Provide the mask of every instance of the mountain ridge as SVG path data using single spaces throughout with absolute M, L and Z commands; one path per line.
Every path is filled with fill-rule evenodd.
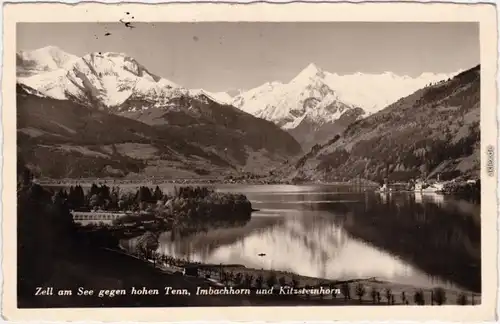
M 260 86 L 241 93 L 233 98 L 232 104 L 237 107 L 256 116 L 273 122 L 293 135 L 306 152 L 315 144 L 325 142 L 334 135 L 343 131 L 349 124 L 374 113 L 399 98 L 400 94 L 408 94 L 433 81 L 439 81 L 450 76 L 443 74 L 422 74 L 426 79 L 417 80 L 406 76 L 400 77 L 391 72 L 387 72 L 377 75 L 358 73 L 340 76 L 323 70 L 314 63 L 310 63 L 286 84 L 280 81 L 267 82 Z
M 364 109 L 369 114 L 374 113 L 403 97 L 429 84 L 450 78 L 464 71 L 460 70 L 450 73 L 440 73 L 422 72 L 418 77 L 411 77 L 407 75 L 399 75 L 389 71 L 377 74 L 356 72 L 351 74 L 339 74 L 326 71 L 320 68 L 315 63 L 310 63 L 293 78 L 287 83 L 297 83 L 315 76 L 323 78 L 325 83 L 336 92 L 340 100 L 349 105 L 356 106 Z M 256 89 L 269 85 L 279 85 L 288 84 L 281 81 L 269 81 L 252 89 L 244 90 L 240 90 L 238 94 L 233 97 L 233 103 L 238 107 L 242 106 L 240 97 L 247 97 L 246 93 L 252 94 Z M 364 92 L 368 88 L 376 88 L 367 95 L 360 95 L 359 90 L 357 93 L 349 90 L 362 87 Z M 396 90 L 394 94 L 383 93 L 382 98 L 377 98 L 376 94 L 379 94 L 384 87 L 392 90 Z M 243 110 L 254 113 L 257 109 L 243 108 Z M 403 84 L 399 87 L 394 87 L 398 83 Z M 373 102 L 375 104 L 366 104 Z

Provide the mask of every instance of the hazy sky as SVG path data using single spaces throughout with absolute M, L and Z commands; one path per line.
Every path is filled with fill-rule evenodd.
M 311 62 L 327 71 L 338 74 L 391 72 L 401 75 L 417 76 L 424 72 L 447 73 L 472 67 L 479 63 L 479 25 L 475 23 L 386 23 L 364 22 L 290 23 L 135 23 L 136 28 L 127 28 L 121 23 L 47 23 L 17 24 L 17 50 L 31 50 L 50 45 L 58 46 L 67 52 L 80 56 L 90 52 L 123 52 L 135 58 L 152 72 L 189 88 L 202 88 L 212 91 L 222 91 L 251 88 L 268 81 L 289 81 Z

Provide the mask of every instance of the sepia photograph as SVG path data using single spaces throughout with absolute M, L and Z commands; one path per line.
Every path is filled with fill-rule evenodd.
M 480 22 L 472 21 L 144 21 L 135 11 L 114 7 L 121 17 L 115 21 L 49 22 L 17 22 L 15 32 L 15 93 L 15 135 L 16 157 L 17 203 L 16 238 L 11 253 L 16 253 L 16 309 L 114 308 L 265 307 L 327 306 L 336 308 L 367 306 L 480 306 L 484 301 L 485 282 L 482 273 L 482 245 L 484 218 L 481 184 L 486 174 L 481 165 L 486 156 L 484 137 L 496 146 L 495 136 L 485 133 L 482 123 L 482 72 Z

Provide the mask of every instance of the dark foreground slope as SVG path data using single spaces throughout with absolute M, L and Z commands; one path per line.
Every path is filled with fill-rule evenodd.
M 195 278 L 191 279 L 162 273 L 141 260 L 107 250 L 103 241 L 88 240 L 87 234 L 79 232 L 73 221 L 66 202 L 56 195 L 31 181 L 32 177 L 30 170 L 25 167 L 23 160 L 18 160 L 17 215 L 18 232 L 17 239 L 17 302 L 19 308 L 84 307 L 124 307 L 185 306 L 244 305 L 245 298 L 237 298 L 212 296 L 208 297 L 165 295 L 164 288 L 185 289 L 195 292 L 197 286 L 208 286 L 202 281 Z M 160 293 L 156 295 L 142 294 L 131 294 L 133 288 L 140 291 L 144 289 L 157 289 Z M 53 295 L 41 294 L 49 287 L 53 287 Z M 109 235 L 106 240 L 107 244 L 114 245 L 113 237 Z M 126 295 L 120 295 L 117 290 L 126 290 Z M 84 291 L 88 292 L 84 295 L 79 294 Z M 65 291 L 61 296 L 60 290 Z
M 438 174 L 444 179 L 460 176 L 479 176 L 480 116 L 480 67 L 477 66 L 458 75 L 450 80 L 437 83 L 417 91 L 369 117 L 354 123 L 340 136 L 333 137 L 326 145 L 316 145 L 289 170 L 293 178 L 313 180 L 334 180 L 349 179 L 357 176 L 379 181 L 386 176 L 391 180 L 407 180 L 426 173 L 431 177 Z
M 17 84 L 17 111 L 18 151 L 39 175 L 52 178 L 73 177 L 119 177 L 135 175 L 141 176 L 190 177 L 200 173 L 207 174 L 239 169 L 254 162 L 253 158 L 263 156 L 269 165 L 301 151 L 298 143 L 289 135 L 272 124 L 245 114 L 212 111 L 212 121 L 189 120 L 183 124 L 175 123 L 172 119 L 161 125 L 150 125 L 141 121 L 110 113 L 102 110 L 90 109 L 68 100 L 58 100 L 44 97 L 29 87 Z M 232 107 L 220 108 L 231 112 L 236 109 Z

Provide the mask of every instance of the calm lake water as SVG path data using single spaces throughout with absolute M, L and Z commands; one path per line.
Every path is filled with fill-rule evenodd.
M 303 275 L 333 279 L 364 278 L 376 277 L 380 279 L 426 287 L 441 285 L 450 288 L 463 287 L 478 291 L 480 286 L 480 205 L 446 196 L 434 194 L 354 192 L 347 187 L 321 186 L 262 185 L 249 186 L 236 185 L 222 185 L 215 187 L 220 191 L 244 193 L 259 211 L 253 213 L 251 221 L 242 227 L 221 229 L 172 240 L 169 233 L 164 233 L 160 239 L 160 251 L 173 256 L 209 263 L 232 263 L 253 267 L 289 271 Z M 167 191 L 174 189 L 170 186 L 162 188 Z

